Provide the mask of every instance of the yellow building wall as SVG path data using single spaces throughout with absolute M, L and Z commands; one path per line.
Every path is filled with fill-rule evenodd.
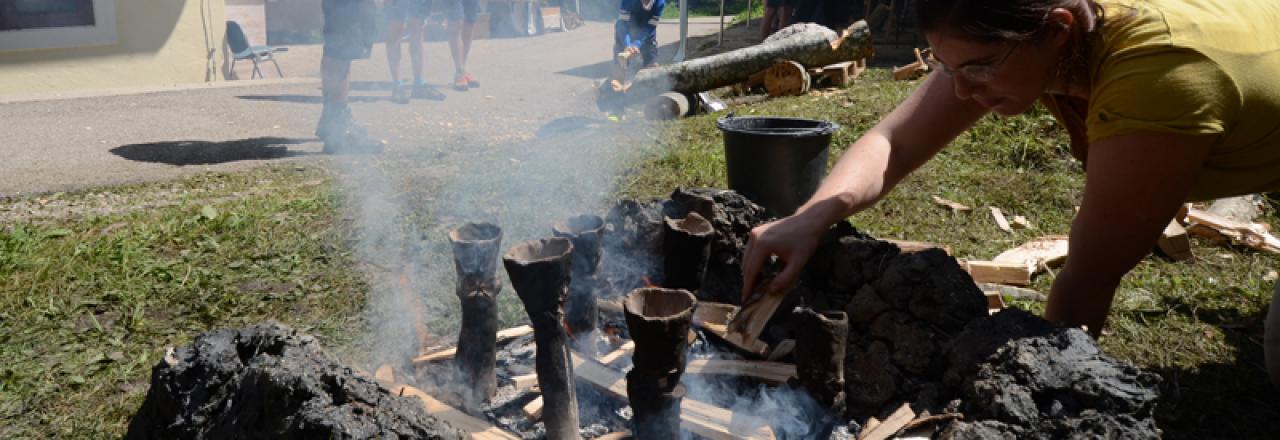
M 225 15 L 224 0 L 115 0 L 116 43 L 84 47 L 18 50 L 0 50 L 0 96 L 117 88 L 168 86 L 222 80 L 221 70 L 224 54 Z

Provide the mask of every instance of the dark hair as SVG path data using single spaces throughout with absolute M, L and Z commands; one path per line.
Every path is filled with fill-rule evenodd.
M 1101 26 L 1102 8 L 1093 0 L 988 0 L 918 0 L 916 11 L 917 22 L 921 32 L 947 31 L 960 37 L 986 43 L 1010 41 L 1034 41 L 1046 36 L 1045 20 L 1050 12 L 1056 8 L 1063 8 L 1078 13 L 1085 12 L 1077 10 L 1082 4 L 1096 12 L 1098 19 L 1093 29 L 1086 29 L 1076 33 L 1078 38 L 1091 33 Z M 1073 26 L 1084 25 L 1083 20 L 1077 20 Z

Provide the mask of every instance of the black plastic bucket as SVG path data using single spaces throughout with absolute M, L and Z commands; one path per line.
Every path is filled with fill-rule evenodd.
M 836 123 L 818 120 L 774 117 L 737 117 L 729 116 L 717 120 L 717 126 L 723 133 L 729 187 L 769 210 L 772 215 L 789 216 L 814 193 L 826 173 L 831 135 L 840 127 Z

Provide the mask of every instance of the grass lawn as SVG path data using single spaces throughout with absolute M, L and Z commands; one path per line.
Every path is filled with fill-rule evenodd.
M 108 438 L 121 436 L 146 391 L 150 370 L 170 346 L 183 344 L 202 331 L 275 319 L 317 335 L 325 345 L 341 353 L 361 344 L 358 338 L 369 282 L 356 260 L 345 202 L 331 172 L 319 164 L 282 164 L 234 174 L 209 174 L 168 182 L 0 200 L 0 438 Z M 1149 257 L 1123 283 L 1102 345 L 1112 354 L 1158 372 L 1165 378 L 1159 421 L 1171 438 L 1275 438 L 1280 431 L 1280 403 L 1263 377 L 1260 340 L 1262 321 L 1273 284 L 1262 280 L 1265 273 L 1280 268 L 1279 257 L 1195 241 L 1196 263 L 1175 263 Z M 901 185 L 878 206 L 851 219 L 855 225 L 877 236 L 946 243 L 957 256 L 985 259 L 1038 235 L 1065 233 L 1081 191 L 1082 173 L 1066 151 L 1065 138 L 1046 113 L 1038 111 L 1016 118 L 988 118 Z M 621 181 L 618 196 L 663 197 L 677 185 L 725 187 L 722 145 L 711 115 L 671 122 L 658 139 L 660 153 L 636 165 Z M 738 114 L 788 115 L 835 120 L 844 126 L 834 139 L 832 159 L 911 90 L 914 83 L 890 81 L 886 70 L 872 69 L 847 90 L 734 106 Z M 992 205 L 1028 218 L 1037 228 L 1010 234 L 998 230 L 984 209 L 956 215 L 930 203 L 934 194 L 978 208 Z M 1039 276 L 1033 288 L 1047 292 L 1053 274 Z M 1280 225 L 1274 210 L 1258 221 Z M 504 322 L 519 318 L 518 310 L 503 312 Z M 1038 312 L 1038 303 L 1017 303 Z

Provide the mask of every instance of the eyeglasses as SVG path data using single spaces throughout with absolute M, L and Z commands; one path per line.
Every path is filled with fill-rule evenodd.
M 976 83 L 984 83 L 989 82 L 994 79 L 997 68 L 1002 65 L 1021 44 L 1021 41 L 1017 42 L 1001 56 L 999 60 L 991 63 L 986 63 L 968 64 L 955 68 L 950 67 L 931 57 L 928 61 L 930 68 L 935 70 L 940 71 L 952 76 L 958 75 L 969 81 Z

